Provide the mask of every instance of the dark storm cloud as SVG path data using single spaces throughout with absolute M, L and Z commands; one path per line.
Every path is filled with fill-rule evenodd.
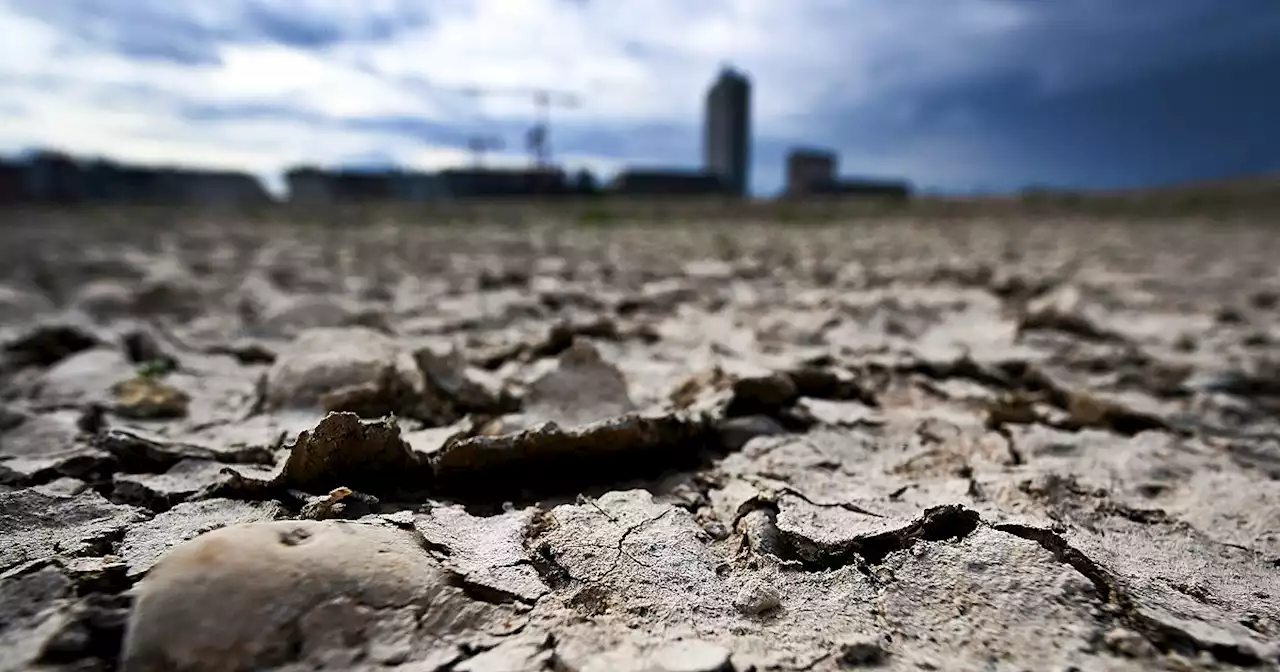
M 1098 0 L 1023 2 L 1029 19 L 995 43 L 978 46 L 988 52 L 980 65 L 942 81 L 916 80 L 885 92 L 873 100 L 846 106 L 836 99 L 818 115 L 812 132 L 840 149 L 850 170 L 875 171 L 880 165 L 906 169 L 924 183 L 956 189 L 981 187 L 1011 189 L 1033 182 L 1082 187 L 1134 186 L 1280 169 L 1280 75 L 1280 4 L 1269 0 L 1181 0 L 1113 2 Z
M 1273 50 L 1219 57 L 1164 70 L 1145 76 L 1056 97 L 1000 96 L 970 96 L 959 103 L 966 106 L 978 133 L 993 150 L 1006 155 L 1035 157 L 1032 179 L 1083 187 L 1127 186 L 1263 172 L 1280 168 L 1280 88 L 1264 84 L 1275 76 L 1280 59 L 1280 43 Z
M 303 49 L 318 49 L 351 40 L 387 40 L 399 31 L 420 26 L 427 22 L 426 3 L 408 1 L 396 3 L 387 11 L 371 12 L 355 0 L 333 0 L 329 2 L 269 2 L 262 0 L 221 0 L 199 4 L 160 0 L 4 0 L 4 4 L 20 13 L 44 21 L 98 49 L 106 49 L 131 59 L 168 61 L 184 65 L 211 65 L 219 63 L 220 44 L 271 43 Z

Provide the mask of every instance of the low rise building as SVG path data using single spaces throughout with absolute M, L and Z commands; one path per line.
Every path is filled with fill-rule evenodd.
M 894 180 L 860 179 L 840 179 L 815 193 L 833 195 L 869 197 L 891 200 L 908 200 L 913 192 L 909 182 Z
M 730 193 L 730 188 L 721 176 L 714 173 L 702 171 L 647 169 L 625 170 L 617 175 L 610 184 L 610 191 L 624 195 L 688 195 L 726 195 Z
M 563 170 L 541 168 L 521 169 L 459 168 L 443 170 L 439 174 L 441 195 L 451 198 L 563 196 L 574 192 Z
M 288 170 L 285 174 L 285 180 L 289 201 L 296 204 L 311 205 L 325 205 L 337 202 L 337 197 L 327 173 L 314 167 L 300 167 Z
M 0 204 L 14 204 L 21 203 L 31 200 L 26 186 L 27 176 L 26 165 L 17 162 L 0 160 Z
M 786 161 L 786 194 L 796 196 L 819 192 L 830 187 L 837 181 L 837 158 L 834 152 L 803 148 L 797 148 L 788 153 Z

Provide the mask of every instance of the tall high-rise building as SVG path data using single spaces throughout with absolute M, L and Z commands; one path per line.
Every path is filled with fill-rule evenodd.
M 751 86 L 746 76 L 730 68 L 724 68 L 707 94 L 704 139 L 705 162 L 707 171 L 720 177 L 732 194 L 742 196 L 747 193 L 750 161 L 750 102 Z

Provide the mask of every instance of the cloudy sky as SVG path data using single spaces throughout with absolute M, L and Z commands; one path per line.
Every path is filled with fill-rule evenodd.
M 553 107 L 551 145 L 558 161 L 607 173 L 623 164 L 695 168 L 701 163 L 701 118 L 705 88 L 724 63 L 746 70 L 754 84 L 753 190 L 766 195 L 781 186 L 783 154 L 793 145 L 825 146 L 838 152 L 846 175 L 903 176 L 922 187 L 947 190 L 1012 189 L 1029 183 L 1102 187 L 1280 170 L 1280 2 L 1272 0 L 499 0 L 0 0 L 0 153 L 44 146 L 129 160 L 240 168 L 268 178 L 290 164 L 403 165 L 427 169 L 469 162 L 468 137 L 479 134 L 502 137 L 506 150 L 489 156 L 493 162 L 524 162 L 524 137 L 535 107 L 525 89 L 543 87 L 578 95 L 578 108 Z

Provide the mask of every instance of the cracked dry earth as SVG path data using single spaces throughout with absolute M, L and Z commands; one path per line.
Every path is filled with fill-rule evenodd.
M 1226 222 L 984 221 L 860 221 L 838 226 L 496 226 L 250 224 L 194 218 L 154 225 L 84 218 L 7 223 L 0 294 L 3 402 L 0 426 L 0 670 L 373 670 L 487 672 L 530 670 L 1076 670 L 1280 668 L 1280 245 L 1268 225 Z

